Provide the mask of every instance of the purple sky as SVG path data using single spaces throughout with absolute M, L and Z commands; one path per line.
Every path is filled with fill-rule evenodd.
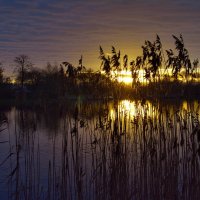
M 6 71 L 12 72 L 14 68 L 13 63 L 14 57 L 20 54 L 28 54 L 35 66 L 42 67 L 46 65 L 47 61 L 60 64 L 61 61 L 67 61 L 77 65 L 81 54 L 83 55 L 84 66 L 98 69 L 100 65 L 100 60 L 98 59 L 99 51 L 99 46 L 101 44 L 106 53 L 110 51 L 112 45 L 121 50 L 122 54 L 128 54 L 130 58 L 134 58 L 142 53 L 141 48 L 145 40 L 153 40 L 158 33 L 163 43 L 163 49 L 174 48 L 174 41 L 171 35 L 176 35 L 183 34 L 186 46 L 190 53 L 192 59 L 200 56 L 200 0 L 194 0 L 123 0 L 64 0 L 34 0 L 30 1 L 26 0 L 0 0 L 0 59 L 4 64 Z

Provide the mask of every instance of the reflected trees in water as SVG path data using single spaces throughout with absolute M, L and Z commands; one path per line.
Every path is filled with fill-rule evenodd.
M 2 172 L 3 182 L 1 181 L 2 188 L 8 188 L 8 196 L 1 189 L 0 193 L 9 199 L 123 199 L 199 199 L 199 162 L 200 136 L 199 115 L 200 109 L 199 102 L 183 102 L 179 104 L 148 102 L 150 101 L 134 101 L 126 100 L 118 102 L 95 103 L 89 102 L 84 103 L 79 102 L 73 103 L 69 106 L 57 107 L 57 106 L 41 111 L 23 109 L 12 109 L 6 113 L 9 124 L 8 129 L 4 130 L 8 139 L 9 144 L 1 144 L 1 150 L 13 156 L 0 166 L 8 169 Z

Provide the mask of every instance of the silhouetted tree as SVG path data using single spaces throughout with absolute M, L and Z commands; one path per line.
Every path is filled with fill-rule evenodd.
M 191 71 L 191 72 L 193 76 L 196 70 L 196 74 L 197 73 L 198 65 L 199 65 L 199 61 L 200 60 L 196 59 L 193 61 L 193 65 Z
M 159 36 L 157 34 L 156 39 L 156 40 L 154 44 L 155 44 L 155 53 L 153 59 L 152 66 L 152 70 L 154 77 L 156 74 L 158 70 L 159 72 L 159 68 L 162 67 L 163 56 L 162 53 L 162 44 Z
M 120 71 L 120 50 L 117 54 L 115 47 L 113 45 L 112 48 L 112 53 L 111 62 L 113 70 L 116 70 L 117 72 Z
M 108 56 L 109 57 L 104 59 L 103 70 L 107 73 L 105 74 L 110 75 L 111 70 L 110 61 L 110 57 Z
M 77 91 L 76 89 L 78 88 L 76 88 L 77 84 L 78 72 L 77 67 L 76 67 L 70 63 L 68 62 L 62 62 L 62 65 L 60 65 L 66 67 L 66 86 L 67 90 L 69 93 L 73 92 L 73 93 Z
M 180 68 L 181 68 L 180 63 L 177 57 L 176 55 L 175 57 L 173 50 L 171 49 L 167 50 L 166 51 L 167 55 L 166 68 L 167 69 L 171 67 L 172 68 L 172 72 L 174 77 L 177 78 L 178 73 Z
M 186 78 L 192 71 L 192 65 L 190 60 L 188 51 L 185 47 L 184 41 L 182 36 L 181 34 L 179 38 L 173 35 L 172 36 L 175 40 L 175 47 L 178 52 L 178 53 L 177 57 L 171 49 L 166 51 L 167 53 L 168 58 L 167 61 L 167 66 L 165 67 L 169 68 L 172 67 L 172 72 L 174 77 L 177 78 L 182 68 L 186 68 L 185 69 Z
M 123 67 L 127 72 L 128 66 L 128 56 L 126 55 L 124 55 L 123 60 Z
M 43 70 L 42 75 L 42 79 L 41 83 L 43 94 L 54 98 L 55 97 L 59 96 L 63 96 L 65 94 L 66 82 L 66 78 L 64 70 L 62 67 L 58 67 L 55 63 L 55 65 L 50 64 L 52 63 L 47 63 L 46 69 Z M 39 89 L 41 89 L 40 87 Z
M 99 58 L 101 59 L 101 64 L 100 68 L 105 72 L 107 76 L 110 76 L 111 68 L 111 63 L 109 55 L 107 58 L 105 55 L 103 50 L 101 46 L 100 47 L 100 54 Z
M 81 54 L 81 58 L 79 60 L 79 64 L 77 68 L 77 73 L 79 74 L 85 71 L 86 71 L 85 65 L 84 67 L 83 64 L 83 57 Z
M 77 74 L 77 70 L 76 67 L 74 67 L 71 63 L 67 62 L 62 62 L 62 63 L 67 69 L 66 68 L 66 73 L 67 77 L 74 79 L 75 78 Z
M 162 44 L 159 36 L 157 34 L 156 39 L 156 41 L 152 42 L 146 40 L 144 45 L 142 46 L 143 52 L 143 65 L 145 72 L 145 78 L 149 79 L 151 76 L 152 73 L 152 76 L 154 79 L 161 66 L 162 62 L 162 52 L 161 54 L 162 48 Z
M 18 73 L 18 77 L 20 81 L 22 89 L 24 86 L 25 74 L 27 70 L 31 68 L 30 67 L 34 66 L 33 65 L 30 61 L 29 57 L 26 55 L 20 55 L 14 59 L 14 61 L 16 65 L 16 69 Z
M 140 67 L 141 69 L 142 63 L 142 57 L 140 56 L 138 56 L 134 62 L 134 60 L 130 62 L 131 69 L 132 79 L 133 77 L 133 82 L 136 82 L 138 78 Z
M 42 81 L 44 77 L 43 78 L 44 74 L 43 71 L 40 69 L 34 68 L 32 67 L 29 71 L 25 72 L 26 82 L 28 82 L 30 85 L 35 86 L 41 84 L 41 80 Z

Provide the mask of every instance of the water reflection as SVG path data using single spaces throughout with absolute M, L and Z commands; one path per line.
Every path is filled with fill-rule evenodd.
M 0 143 L 0 155 L 0 168 L 1 172 L 0 183 L 0 199 L 198 199 L 200 192 L 200 156 L 200 105 L 198 101 L 192 102 L 157 102 L 124 100 L 117 102 L 78 102 L 47 106 L 38 109 L 12 108 L 0 112 Z

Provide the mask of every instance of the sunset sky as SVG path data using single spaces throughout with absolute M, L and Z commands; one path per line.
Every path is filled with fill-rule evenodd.
M 94 69 L 98 69 L 100 65 L 100 60 L 98 59 L 99 51 L 100 44 L 106 52 L 110 52 L 112 45 L 121 50 L 122 54 L 128 54 L 130 58 L 134 58 L 142 53 L 141 46 L 145 40 L 153 40 L 158 33 L 163 43 L 164 49 L 174 48 L 174 41 L 171 35 L 176 35 L 183 34 L 186 46 L 190 50 L 191 59 L 200 58 L 200 0 L 100 0 L 31 0 L 0 0 L 0 59 L 4 64 L 6 71 L 12 72 L 14 68 L 13 63 L 14 57 L 20 54 L 28 54 L 35 66 L 42 67 L 46 65 L 47 61 L 60 64 L 61 61 L 67 61 L 77 65 L 81 54 L 83 55 L 83 64 Z

